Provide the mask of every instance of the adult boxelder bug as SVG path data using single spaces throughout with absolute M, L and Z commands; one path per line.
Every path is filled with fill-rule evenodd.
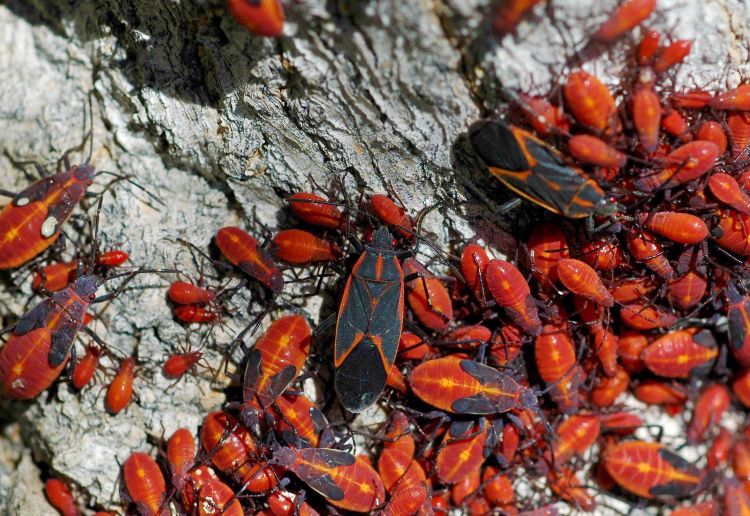
M 162 473 L 156 462 L 147 454 L 140 452 L 133 452 L 122 465 L 122 479 L 125 498 L 130 500 L 136 507 L 140 514 L 151 516 L 167 516 L 171 513 L 168 508 L 162 506 L 166 495 L 166 484 Z
M 282 34 L 285 17 L 283 9 L 280 0 L 227 0 L 227 8 L 236 21 L 252 33 L 260 36 L 273 37 L 277 37 Z
M 702 480 L 697 470 L 686 461 L 660 444 L 640 441 L 628 441 L 607 448 L 604 455 L 604 461 L 606 469 L 619 486 L 643 498 L 673 499 L 689 496 L 696 491 Z
M 345 286 L 337 317 L 334 356 L 335 375 L 334 384 L 338 398 L 344 407 L 351 412 L 358 413 L 375 403 L 385 387 L 388 375 L 394 365 L 403 323 L 404 297 L 404 273 L 392 245 L 392 237 L 387 227 L 383 226 L 376 231 L 372 243 L 366 246 L 353 268 Z M 363 368 L 367 370 L 367 374 L 363 374 Z
M 656 0 L 624 0 L 592 37 L 592 39 L 605 43 L 609 43 L 619 38 L 625 33 L 638 25 L 651 15 L 656 6 Z
M 311 488 L 320 494 L 331 504 L 341 509 L 358 512 L 370 512 L 385 501 L 385 489 L 378 473 L 365 461 L 343 451 L 324 448 L 280 448 L 274 452 L 271 463 L 281 466 L 291 471 Z
M 45 484 L 45 495 L 52 506 L 59 511 L 62 516 L 77 516 L 80 514 L 75 505 L 75 501 L 71 492 L 66 483 L 56 478 L 49 478 Z
M 488 166 L 490 172 L 506 186 L 522 197 L 552 212 L 571 218 L 584 218 L 594 214 L 601 215 L 609 215 L 615 212 L 618 206 L 608 202 L 600 186 L 580 169 L 565 164 L 559 152 L 527 131 L 497 120 L 481 120 L 473 124 L 469 131 L 472 144 L 476 152 Z

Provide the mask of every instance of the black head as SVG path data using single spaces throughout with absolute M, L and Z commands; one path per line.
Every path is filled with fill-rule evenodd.
M 372 247 L 379 250 L 393 250 L 393 237 L 389 230 L 386 226 L 382 226 L 375 232 L 371 246 Z
M 77 180 L 84 182 L 92 182 L 95 176 L 95 169 L 93 165 L 86 163 L 75 167 L 75 171 L 74 173 Z
M 272 457 L 268 463 L 278 465 L 285 467 L 289 467 L 294 463 L 296 459 L 296 455 L 292 449 L 288 448 L 280 448 L 274 452 Z
M 73 286 L 74 291 L 80 298 L 89 300 L 90 301 L 96 298 L 96 293 L 99 287 L 99 283 L 96 276 L 92 274 L 85 274 L 76 280 Z

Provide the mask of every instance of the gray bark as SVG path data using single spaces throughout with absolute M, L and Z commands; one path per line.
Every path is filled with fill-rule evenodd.
M 515 243 L 503 230 L 526 221 L 536 211 L 527 207 L 509 215 L 492 212 L 509 194 L 492 182 L 467 150 L 464 132 L 473 120 L 501 106 L 497 84 L 546 93 L 546 85 L 561 78 L 564 60 L 611 8 L 615 2 L 555 1 L 547 15 L 540 5 L 518 35 L 499 44 L 486 30 L 495 2 L 488 0 L 289 1 L 285 37 L 275 40 L 252 37 L 223 11 L 223 1 L 146 0 L 124 1 L 5 0 L 0 5 L 0 145 L 9 155 L 53 164 L 63 151 L 78 144 L 87 130 L 93 127 L 94 147 L 92 161 L 99 169 L 132 175 L 138 183 L 165 200 L 166 206 L 155 210 L 139 190 L 121 183 L 106 200 L 101 224 L 104 247 L 117 244 L 130 251 L 133 263 L 179 268 L 197 277 L 198 267 L 175 238 L 186 238 L 204 248 L 218 227 L 235 223 L 259 235 L 263 224 L 273 229 L 288 224 L 283 198 L 293 191 L 315 189 L 313 182 L 335 193 L 334 180 L 344 184 L 350 198 L 392 187 L 412 212 L 440 203 L 425 221 L 426 230 L 442 244 L 481 237 L 501 251 L 515 253 Z M 19 421 L 23 440 L 0 438 L 0 512 L 44 512 L 38 472 L 30 457 L 73 482 L 77 493 L 93 507 L 116 507 L 118 466 L 133 450 L 153 451 L 147 437 L 167 436 L 182 425 L 195 430 L 205 413 L 222 405 L 223 395 L 211 389 L 211 375 L 186 379 L 170 391 L 156 364 L 184 338 L 185 329 L 173 321 L 161 288 L 129 291 L 107 307 L 95 329 L 124 357 L 138 345 L 142 374 L 136 382 L 139 400 L 118 416 L 107 416 L 99 387 L 76 394 L 64 384 L 30 404 L 2 403 L 0 410 L 6 421 Z M 748 75 L 748 7 L 736 0 L 676 2 L 664 0 L 652 25 L 671 29 L 676 36 L 697 38 L 688 64 L 679 73 L 680 84 L 721 87 Z M 30 302 L 28 285 L 19 292 L 0 291 L 1 314 L 8 322 L 16 319 Z M 588 64 L 612 84 L 616 82 L 626 44 Z M 0 189 L 17 190 L 30 182 L 5 156 L 0 156 Z M 232 300 L 238 311 L 227 328 L 217 329 L 211 339 L 223 344 L 249 318 L 244 312 L 247 296 Z M 139 278 L 143 286 L 166 285 L 168 278 Z M 319 305 L 313 299 L 304 309 L 316 321 Z M 90 91 L 94 100 L 93 121 L 85 116 Z M 208 350 L 211 361 L 218 362 L 216 351 Z

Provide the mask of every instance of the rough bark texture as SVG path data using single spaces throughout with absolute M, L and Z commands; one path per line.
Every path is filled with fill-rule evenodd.
M 507 217 L 492 210 L 510 195 L 487 178 L 466 148 L 465 131 L 474 119 L 501 106 L 497 84 L 546 93 L 550 82 L 560 79 L 565 61 L 616 2 L 554 1 L 547 11 L 540 5 L 518 35 L 499 44 L 488 32 L 494 0 L 289 1 L 285 37 L 275 40 L 252 37 L 223 11 L 223 1 L 145 0 L 8 0 L 0 3 L 0 147 L 0 188 L 17 191 L 30 180 L 10 163 L 9 156 L 52 163 L 93 128 L 93 162 L 98 169 L 132 175 L 140 185 L 164 199 L 166 207 L 149 207 L 147 196 L 123 182 L 106 199 L 102 222 L 103 246 L 119 244 L 130 252 L 134 263 L 177 267 L 197 277 L 198 267 L 177 237 L 205 247 L 218 227 L 235 223 L 260 234 L 263 225 L 274 228 L 285 222 L 284 197 L 293 191 L 320 186 L 341 198 L 333 180 L 344 185 L 350 198 L 391 187 L 413 212 L 440 203 L 424 223 L 441 243 L 480 237 L 504 251 L 514 251 L 503 229 L 522 223 L 538 211 L 527 206 Z M 106 415 L 98 387 L 77 395 L 64 384 L 29 404 L 3 402 L 4 434 L 0 436 L 0 513 L 46 514 L 37 464 L 71 480 L 78 494 L 92 506 L 116 506 L 119 464 L 134 450 L 153 450 L 153 440 L 183 425 L 195 430 L 205 412 L 221 405 L 224 396 L 211 389 L 211 377 L 187 379 L 171 390 L 155 364 L 184 339 L 185 329 L 173 321 L 160 288 L 128 291 L 105 310 L 96 328 L 123 357 L 137 348 L 143 374 L 135 383 L 140 400 L 119 416 Z M 681 83 L 720 87 L 748 76 L 749 7 L 738 0 L 690 1 L 663 0 L 652 25 L 668 29 L 678 38 L 697 38 L 688 63 L 679 73 Z M 0 288 L 1 316 L 13 322 L 30 303 L 27 281 L 19 293 Z M 627 45 L 619 45 L 587 65 L 613 83 Z M 212 337 L 222 343 L 242 323 L 246 298 L 237 297 L 237 313 L 228 328 L 215 331 Z M 166 278 L 143 277 L 138 285 L 165 285 Z M 317 306 L 309 303 L 306 314 L 317 320 Z M 93 119 L 88 117 L 88 93 L 93 95 Z M 20 277 L 5 277 L 7 287 Z

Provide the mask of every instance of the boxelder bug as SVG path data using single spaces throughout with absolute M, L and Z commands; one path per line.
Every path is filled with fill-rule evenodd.
M 660 444 L 640 441 L 631 441 L 621 443 L 607 449 L 604 455 L 604 462 L 607 470 L 618 485 L 642 498 L 650 499 L 654 498 L 667 499 L 681 498 L 691 495 L 700 485 L 701 479 L 697 470 L 683 459 Z
M 351 412 L 357 413 L 364 410 L 375 402 L 384 389 L 388 374 L 394 365 L 403 323 L 404 299 L 404 274 L 392 245 L 392 237 L 387 227 L 383 226 L 375 233 L 373 242 L 365 247 L 364 251 L 354 266 L 345 286 L 336 323 L 336 331 L 334 357 L 335 373 L 334 385 L 339 399 L 344 407 Z
M 59 511 L 62 516 L 77 516 L 79 513 L 75 505 L 75 501 L 71 492 L 67 484 L 60 480 L 55 478 L 49 478 L 45 484 L 45 493 L 48 500 L 52 506 Z
M 311 488 L 321 494 L 331 504 L 342 509 L 358 512 L 369 512 L 385 501 L 385 490 L 380 476 L 367 462 L 343 451 L 324 448 L 281 448 L 275 451 L 270 462 L 289 469 Z
M 656 0 L 624 0 L 592 37 L 592 39 L 603 43 L 610 43 L 618 39 L 625 33 L 638 25 L 651 15 L 656 6 Z
M 166 485 L 164 477 L 157 463 L 147 454 L 140 452 L 133 452 L 122 466 L 122 480 L 124 489 L 123 498 L 129 500 L 136 506 L 139 513 L 154 516 L 165 516 L 170 514 L 169 509 L 161 506 L 166 495 Z
M 469 131 L 472 143 L 476 152 L 488 166 L 491 173 L 506 186 L 522 197 L 554 213 L 571 218 L 584 218 L 593 215 L 610 215 L 618 209 L 616 204 L 608 202 L 603 191 L 596 181 L 587 176 L 582 170 L 565 164 L 560 153 L 554 148 L 522 129 L 497 120 L 481 120 L 473 124 Z

